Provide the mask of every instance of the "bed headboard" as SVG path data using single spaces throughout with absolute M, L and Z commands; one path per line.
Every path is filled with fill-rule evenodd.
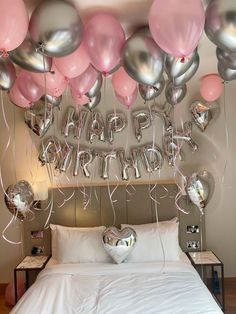
M 199 241 L 201 244 L 200 233 L 191 232 L 187 232 L 187 226 L 200 226 L 199 212 L 194 205 L 190 203 L 186 197 L 182 197 L 180 201 L 183 207 L 190 211 L 189 215 L 184 214 L 177 210 L 175 204 L 175 196 L 177 192 L 177 187 L 174 183 L 163 185 L 157 185 L 154 190 L 152 185 L 135 185 L 133 190 L 131 186 L 119 186 L 115 191 L 112 197 L 113 200 L 117 200 L 114 204 L 116 219 L 115 225 L 119 227 L 120 223 L 138 224 L 156 222 L 155 203 L 150 197 L 149 189 L 152 189 L 152 194 L 158 202 L 157 207 L 159 221 L 168 220 L 174 217 L 178 217 L 180 222 L 179 233 L 179 239 L 180 245 L 185 252 L 193 249 L 187 247 L 187 241 Z M 53 189 L 54 208 L 54 212 L 51 217 L 50 223 L 58 224 L 68 226 L 74 226 L 83 227 L 104 225 L 108 226 L 113 224 L 113 213 L 107 186 L 98 186 L 94 187 L 86 187 L 84 193 L 91 199 L 85 210 L 83 203 L 85 200 L 80 188 L 63 188 L 62 191 L 65 196 L 57 189 Z M 41 239 L 31 239 L 31 231 L 42 230 L 49 211 L 36 211 L 36 218 L 32 221 L 24 222 L 24 250 L 26 255 L 31 255 L 32 247 L 38 247 L 40 246 L 44 248 L 44 254 L 50 254 L 50 229 L 44 230 L 44 237 Z M 203 248 L 205 243 L 204 220 L 204 216 L 201 223 L 202 228 Z M 61 207 L 65 197 L 69 198 L 74 191 L 74 196 Z M 110 190 L 112 191 L 114 187 L 111 185 Z M 45 204 L 41 204 L 43 209 Z

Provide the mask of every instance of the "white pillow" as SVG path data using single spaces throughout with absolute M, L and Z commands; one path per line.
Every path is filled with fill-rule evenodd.
M 112 261 L 104 249 L 102 239 L 103 232 L 106 228 L 102 226 L 100 227 L 83 228 L 67 227 L 56 225 L 50 225 L 52 232 L 52 257 L 58 261 L 58 263 L 85 263 L 104 262 L 108 262 Z
M 167 261 L 176 261 L 180 259 L 180 254 L 181 250 L 179 247 L 178 235 L 179 225 L 177 219 L 173 219 L 169 221 L 160 222 L 159 224 L 155 223 L 144 224 L 140 225 L 132 225 L 122 224 L 121 227 L 124 228 L 128 226 L 132 228 L 136 231 L 137 235 L 137 240 L 136 245 L 133 250 L 127 258 L 127 262 L 153 262 L 166 260 Z

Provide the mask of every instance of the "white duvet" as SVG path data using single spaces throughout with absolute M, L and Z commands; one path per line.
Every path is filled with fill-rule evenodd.
M 181 262 L 172 262 L 165 264 L 163 269 L 163 263 L 135 263 L 137 264 L 126 263 L 118 265 L 112 264 L 60 264 L 52 265 L 48 267 L 40 273 L 36 281 L 24 295 L 13 309 L 11 313 L 24 314 L 70 314 L 74 313 L 95 314 L 149 314 L 153 313 L 168 314 L 213 314 L 222 313 L 215 301 L 195 270 L 191 265 Z

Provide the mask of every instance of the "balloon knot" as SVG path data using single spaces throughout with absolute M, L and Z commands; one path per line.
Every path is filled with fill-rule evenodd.
M 183 63 L 185 62 L 185 57 L 183 55 L 180 59 L 180 62 Z
M 109 74 L 109 72 L 103 71 L 102 73 L 104 77 L 107 77 Z
M 1 53 L 1 57 L 6 58 L 9 56 L 8 52 L 4 49 L 0 49 Z

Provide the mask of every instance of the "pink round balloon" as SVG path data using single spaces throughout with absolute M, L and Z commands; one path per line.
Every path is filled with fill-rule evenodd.
M 218 99 L 221 95 L 223 91 L 223 87 L 222 80 L 218 74 L 209 74 L 201 78 L 200 85 L 200 93 L 201 95 L 206 101 L 211 102 L 212 102 Z
M 28 109 L 29 108 L 32 106 L 32 102 L 24 97 L 20 91 L 18 86 L 15 81 L 14 86 L 10 89 L 9 96 L 10 100 L 17 106 L 19 107 Z
M 64 57 L 58 58 L 54 58 L 54 62 L 59 71 L 66 77 L 69 78 L 73 78 L 78 76 L 84 72 L 90 64 L 90 60 L 87 52 L 83 43 L 82 43 L 76 51 L 71 54 Z
M 15 292 L 14 285 L 15 284 L 11 283 L 7 285 L 5 292 L 5 299 L 7 303 L 7 304 L 12 305 L 12 306 L 16 304 L 15 299 Z M 17 286 L 17 295 L 18 301 L 24 293 L 25 291 L 25 285 L 22 281 L 18 281 Z
M 112 79 L 112 84 L 115 91 L 115 92 L 121 96 L 125 97 L 130 95 L 133 94 L 133 93 L 137 87 L 137 82 L 130 77 L 126 72 L 122 66 L 121 68 L 113 74 Z
M 16 83 L 18 86 L 19 90 L 22 94 L 24 97 L 33 102 L 37 101 L 38 100 L 43 96 L 44 92 L 44 88 L 36 84 L 32 78 L 32 76 L 30 72 L 23 70 L 22 70 L 17 78 Z
M 74 91 L 76 91 L 77 94 L 81 96 L 88 92 L 93 86 L 97 79 L 98 75 L 97 69 L 96 71 L 93 66 L 89 65 L 89 66 L 82 74 L 75 78 L 71 79 L 70 78 L 69 84 Z
M 28 25 L 29 23 L 27 10 L 23 0 L 10 0 L 12 1 L 4 0 L 0 0 L 0 24 L 1 22 L 0 29 L 0 50 L 5 51 L 10 51 L 18 47 L 22 43 L 26 36 L 28 29 Z
M 149 15 L 149 25 L 152 36 L 161 49 L 175 57 L 182 58 L 189 56 L 197 46 L 201 37 L 204 28 L 205 16 L 203 5 L 201 0 L 155 0 L 151 7 Z
M 98 13 L 91 18 L 88 22 L 85 29 L 85 36 L 84 42 L 86 46 L 91 62 L 95 67 L 95 68 L 104 73 L 110 72 L 113 68 L 117 66 L 120 61 L 122 49 L 125 42 L 125 36 L 124 31 L 120 23 L 116 18 L 111 15 L 104 13 Z
M 129 110 L 132 107 L 135 102 L 137 98 L 138 93 L 138 89 L 136 85 L 136 89 L 133 92 L 133 93 L 128 96 L 122 96 L 115 92 L 115 94 L 120 103 L 121 103 L 127 107 Z
M 67 81 L 63 81 L 60 85 L 56 85 L 58 86 L 52 89 L 47 89 L 47 94 L 52 96 L 55 97 L 59 97 L 63 94 L 66 89 L 68 85 L 68 82 Z
M 71 88 L 71 93 L 73 100 L 76 105 L 84 105 L 88 103 L 89 103 L 89 98 L 85 95 L 81 95 L 76 92 L 76 91 Z

